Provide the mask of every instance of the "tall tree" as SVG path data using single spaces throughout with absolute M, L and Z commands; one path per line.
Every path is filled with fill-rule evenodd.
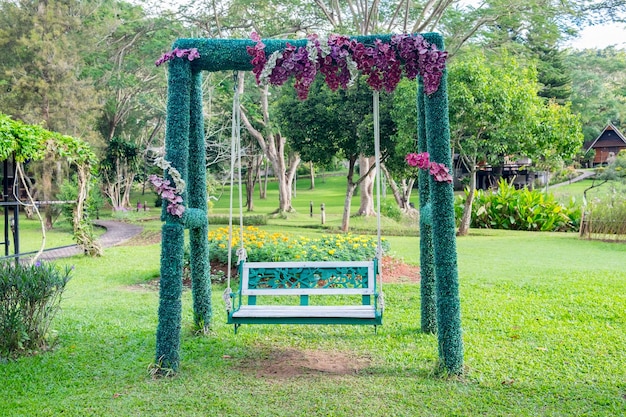
M 80 55 L 81 25 L 84 9 L 84 5 L 77 1 L 47 0 L 49 1 L 36 1 L 4 2 L 0 3 L 0 29 L 2 33 L 0 40 L 4 58 L 0 64 L 0 79 L 3 85 L 2 92 L 3 111 L 29 123 L 44 124 L 45 128 L 67 134 L 89 138 L 92 134 L 93 116 L 96 95 L 92 84 L 92 80 L 82 74 L 83 63 Z
M 607 123 L 611 122 L 622 131 L 626 130 L 626 51 L 610 47 L 602 50 L 595 50 L 573 51 L 568 54 L 566 62 L 571 72 L 573 81 L 572 110 L 581 115 L 585 141 L 592 141 L 599 135 Z
M 355 179 L 357 164 L 360 156 L 365 155 L 367 160 L 373 153 L 372 99 L 371 90 L 362 81 L 350 89 L 332 92 L 320 78 L 314 82 L 307 101 L 299 101 L 292 89 L 284 89 L 277 106 L 277 111 L 281 122 L 281 131 L 290 137 L 292 147 L 302 155 L 303 159 L 321 164 L 328 164 L 338 153 L 348 160 L 347 184 L 342 221 L 342 231 L 348 231 L 351 211 L 351 201 L 356 189 L 369 175 L 375 168 L 371 165 L 358 164 L 359 172 Z M 392 148 L 391 140 L 395 131 L 395 126 L 389 115 L 391 96 L 381 93 L 381 149 L 383 161 L 387 156 L 388 150 Z
M 148 147 L 154 146 L 156 141 L 162 138 L 165 115 L 164 101 L 165 93 L 165 72 L 154 65 L 154 61 L 172 41 L 183 33 L 181 26 L 165 15 L 158 17 L 149 16 L 142 7 L 121 1 L 105 0 L 86 19 L 85 23 L 91 27 L 93 35 L 98 39 L 99 48 L 84 51 L 85 59 L 89 66 L 85 72 L 96 81 L 96 86 L 100 92 L 100 108 L 97 126 L 107 150 L 103 165 L 107 174 L 103 176 L 103 186 L 114 210 L 128 208 L 130 204 L 130 189 L 141 165 L 139 159 Z M 125 149 L 132 153 L 126 156 L 118 153 Z M 116 162 L 112 162 L 112 154 Z
M 248 0 L 235 0 L 231 1 L 207 1 L 194 4 L 192 10 L 186 6 L 182 9 L 191 13 L 183 13 L 202 35 L 208 37 L 248 37 L 253 30 L 267 37 L 288 37 L 298 32 L 307 30 L 310 26 L 303 17 L 312 15 L 295 12 L 300 3 L 293 0 L 288 2 L 272 0 L 252 3 Z M 275 129 L 270 106 L 269 89 L 265 87 L 254 87 L 246 83 L 244 74 L 240 72 L 238 89 L 241 99 L 242 123 L 247 132 L 257 141 L 258 145 L 271 165 L 278 184 L 279 198 L 277 212 L 289 212 L 294 210 L 292 204 L 292 187 L 300 157 L 295 153 L 289 153 L 288 139 Z M 276 15 L 282 11 L 284 18 L 276 19 Z
M 2 106 L 4 112 L 28 123 L 41 124 L 47 129 L 78 137 L 93 139 L 92 121 L 96 95 L 90 79 L 81 75 L 82 61 L 78 52 L 81 32 L 80 25 L 84 9 L 79 2 L 72 0 L 64 1 L 38 1 L 0 2 L 0 44 L 5 58 L 0 62 L 0 83 L 2 87 Z M 66 175 L 66 166 L 49 158 L 41 162 L 36 174 L 39 180 L 38 199 L 45 201 L 52 201 Z M 44 203 L 46 227 L 52 227 L 56 211 L 53 205 Z
M 549 150 L 560 153 L 560 142 L 552 142 L 548 139 L 555 139 L 557 135 L 545 136 L 546 131 L 556 130 L 561 137 L 570 131 L 564 131 L 560 117 L 547 117 L 546 114 L 561 115 L 555 110 L 551 113 L 545 110 L 541 99 L 537 96 L 538 86 L 535 71 L 531 68 L 521 68 L 514 58 L 504 55 L 500 57 L 487 57 L 480 52 L 456 61 L 450 68 L 450 117 L 452 130 L 451 134 L 455 149 L 469 176 L 469 194 L 466 201 L 458 233 L 463 236 L 468 233 L 474 193 L 476 188 L 476 174 L 480 161 L 495 165 L 501 165 L 505 156 L 515 155 L 536 156 Z M 543 129 L 535 128 L 542 125 Z
M 269 86 L 262 87 L 260 96 L 261 112 L 260 116 L 255 120 L 251 120 L 246 114 L 246 108 L 242 107 L 241 119 L 248 132 L 258 141 L 259 146 L 272 165 L 278 186 L 279 196 L 279 202 L 278 213 L 290 212 L 294 211 L 292 204 L 292 185 L 300 158 L 299 154 L 292 152 L 288 154 L 288 159 L 285 159 L 287 152 L 287 138 L 273 127 L 270 115 L 269 98 Z M 242 93 L 244 83 L 243 74 L 240 74 L 241 81 L 239 85 Z
M 529 46 L 536 60 L 538 72 L 538 81 L 541 86 L 538 95 L 548 100 L 553 99 L 559 104 L 563 105 L 570 101 L 572 90 L 572 80 L 569 69 L 565 66 L 565 52 L 558 49 L 556 45 L 542 44 L 537 44 Z

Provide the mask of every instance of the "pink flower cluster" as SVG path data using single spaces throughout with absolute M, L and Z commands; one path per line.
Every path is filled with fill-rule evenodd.
M 182 204 L 183 200 L 181 196 L 177 192 L 176 188 L 172 187 L 170 181 L 159 176 L 155 175 L 150 175 L 148 178 L 151 183 L 156 187 L 156 192 L 163 200 L 167 200 L 169 202 L 166 209 L 168 213 L 180 217 L 182 217 L 186 207 Z
M 256 42 L 255 47 L 246 47 L 247 52 L 252 58 L 251 63 L 253 66 L 253 71 L 257 84 L 261 84 L 261 74 L 266 63 L 267 62 L 265 50 L 265 45 L 262 41 L 260 37 L 256 32 L 252 32 L 251 39 Z
M 424 152 L 422 153 L 409 153 L 405 158 L 409 166 L 416 167 L 420 169 L 429 170 L 429 172 L 437 182 L 443 182 L 452 183 L 453 179 L 449 172 L 449 168 L 444 164 L 430 161 L 428 152 Z
M 187 49 L 183 49 L 175 48 L 175 49 L 162 55 L 155 63 L 156 66 L 159 66 L 164 63 L 177 57 L 180 58 L 187 58 L 190 62 L 200 57 L 198 50 L 195 48 Z
M 259 85 L 266 81 L 273 85 L 282 85 L 292 75 L 296 80 L 295 85 L 300 99 L 306 99 L 309 88 L 318 71 L 322 73 L 328 86 L 333 90 L 349 86 L 358 71 L 366 76 L 368 84 L 376 91 L 384 89 L 389 92 L 394 91 L 401 78 L 403 71 L 409 79 L 414 79 L 418 75 L 422 76 L 426 94 L 431 94 L 438 90 L 448 54 L 444 51 L 440 51 L 420 35 L 405 34 L 392 36 L 390 43 L 383 43 L 380 39 L 375 40 L 374 45 L 368 46 L 346 36 L 338 35 L 331 35 L 323 46 L 316 35 L 309 36 L 307 46 L 296 48 L 288 43 L 284 51 L 274 53 L 268 58 L 265 53 L 265 45 L 257 33 L 252 33 L 251 38 L 257 44 L 253 47 L 247 47 L 247 52 L 252 58 L 253 72 Z

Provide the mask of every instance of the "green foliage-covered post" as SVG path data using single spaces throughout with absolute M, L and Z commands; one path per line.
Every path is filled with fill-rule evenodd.
M 190 227 L 190 248 L 194 322 L 198 328 L 207 331 L 209 326 L 212 312 L 211 300 L 210 269 L 208 245 L 208 230 L 206 180 L 206 150 L 205 146 L 202 97 L 202 75 L 200 71 L 193 71 L 192 78 L 190 125 L 188 190 L 189 200 L 189 208 L 196 210 L 199 222 Z
M 463 370 L 463 346 L 461 328 L 456 242 L 456 227 L 454 215 L 454 197 L 452 184 L 436 181 L 430 176 L 429 181 L 432 224 L 436 283 L 439 356 L 442 367 L 451 374 L 461 374 Z M 446 164 L 452 170 L 448 111 L 447 84 L 447 71 L 444 71 L 438 90 L 430 95 L 424 95 L 427 147 L 432 161 Z M 433 42 L 443 51 L 443 39 L 438 35 Z
M 162 228 L 162 239 L 161 262 L 159 318 L 157 333 L 156 360 L 159 367 L 177 370 L 179 362 L 179 347 L 180 343 L 182 278 L 184 247 L 184 228 L 179 218 L 167 212 L 164 204 L 161 218 L 165 223 Z M 189 147 L 191 78 L 191 68 L 189 63 L 180 59 L 171 61 L 169 66 L 166 143 L 166 160 L 179 171 L 183 179 L 187 180 L 187 163 Z M 182 200 L 187 201 L 185 192 Z
M 433 249 L 432 220 L 430 201 L 429 173 L 425 170 L 420 170 L 418 175 L 419 193 L 420 221 L 420 281 L 421 303 L 421 328 L 423 333 L 436 333 L 437 329 L 437 314 Z M 422 80 L 418 80 L 417 106 L 418 116 L 418 142 L 417 144 L 418 152 L 427 152 L 426 122 L 425 117 L 424 89 Z

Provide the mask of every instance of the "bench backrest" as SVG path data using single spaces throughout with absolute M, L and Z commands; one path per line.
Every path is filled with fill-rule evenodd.
M 376 260 L 370 261 L 342 261 L 320 262 L 241 262 L 240 267 L 240 275 L 241 279 L 240 292 L 241 296 L 274 295 L 299 295 L 303 296 L 314 295 L 347 295 L 351 294 L 367 296 L 374 295 L 376 291 Z

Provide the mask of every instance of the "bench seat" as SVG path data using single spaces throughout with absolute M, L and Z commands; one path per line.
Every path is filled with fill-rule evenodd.
M 302 318 L 344 318 L 367 319 L 373 319 L 377 316 L 373 305 L 339 306 L 294 306 L 272 305 L 243 305 L 231 316 L 235 318 L 248 318 L 252 317 L 267 318 L 283 318 L 287 317 Z
M 229 294 L 234 303 L 233 309 L 228 311 L 228 324 L 235 324 L 235 332 L 240 324 L 361 324 L 378 326 L 382 324 L 382 309 L 377 304 L 379 295 L 376 289 L 377 260 L 371 261 L 332 262 L 241 262 L 239 266 L 241 281 L 239 292 Z M 310 297 L 360 296 L 360 303 L 348 302 L 344 299 L 340 305 L 324 305 L 310 304 Z M 298 297 L 300 304 L 283 305 L 279 297 Z M 262 303 L 266 296 L 275 299 L 269 303 Z

